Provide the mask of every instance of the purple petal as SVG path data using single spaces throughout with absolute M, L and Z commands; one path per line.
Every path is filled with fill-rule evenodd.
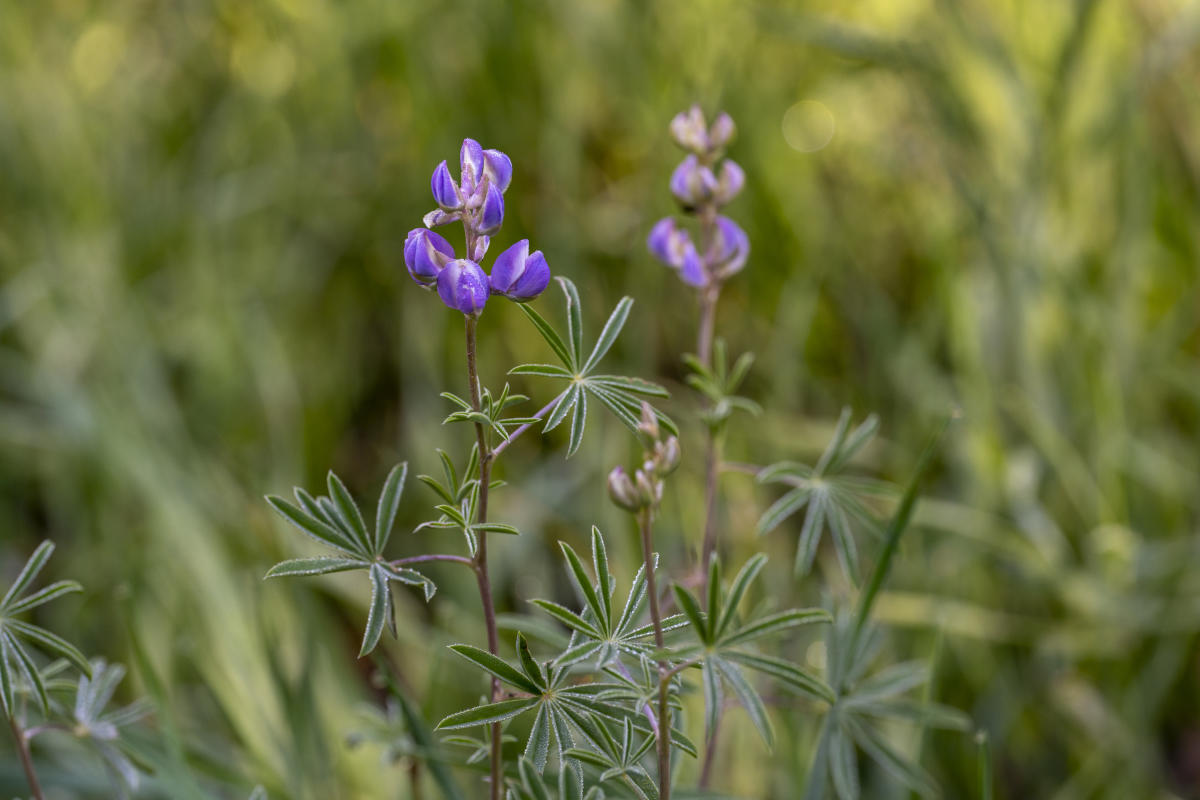
M 718 201 L 722 204 L 728 203 L 742 190 L 745 180 L 745 174 L 742 168 L 734 161 L 727 159 L 722 163 L 716 193 Z
M 448 262 L 437 277 L 437 289 L 439 296 L 448 307 L 467 315 L 477 315 L 486 305 L 489 294 L 487 275 L 477 263 L 463 259 Z
M 670 191 L 682 202 L 687 203 L 691 195 L 692 176 L 698 168 L 698 161 L 695 155 L 688 155 L 675 169 L 670 179 Z
M 483 175 L 484 165 L 484 155 L 482 147 L 477 141 L 468 138 L 463 141 L 460 151 L 461 176 L 465 191 L 473 190 Z
M 719 150 L 725 147 L 734 137 L 736 133 L 736 127 L 731 117 L 726 112 L 721 112 L 713 122 L 707 134 L 708 146 L 713 150 Z
M 661 220 L 653 226 L 647 238 L 647 246 L 652 255 L 666 264 L 672 264 L 672 244 L 677 232 L 675 220 L 669 217 Z
M 440 271 L 456 255 L 453 248 L 441 235 L 423 228 L 410 231 L 406 240 L 404 251 L 405 264 L 412 278 L 421 285 L 430 285 L 435 282 Z
M 431 179 L 431 188 L 433 196 L 438 205 L 445 210 L 450 211 L 461 207 L 462 203 L 457 186 L 449 172 L 446 160 L 442 161 L 435 169 Z
M 729 218 L 722 216 L 717 216 L 717 239 L 715 243 L 715 267 L 719 268 L 720 276 L 725 277 L 733 275 L 744 267 L 748 257 L 750 246 L 748 237 L 744 230 Z
M 484 152 L 485 163 L 484 168 L 484 173 L 492 184 L 498 187 L 501 192 L 505 192 L 511 183 L 513 169 L 511 159 L 499 150 L 489 149 Z
M 478 229 L 480 233 L 490 235 L 499 230 L 502 224 L 504 215 L 504 201 L 502 191 L 489 183 L 487 193 L 480 213 Z
M 695 287 L 702 287 L 706 285 L 707 281 L 700 256 L 689 240 L 684 247 L 680 268 L 680 276 L 685 283 Z
M 509 298 L 521 302 L 531 300 L 541 294 L 547 288 L 551 275 L 550 270 L 542 251 L 534 251 L 525 262 L 525 269 L 511 289 L 506 293 Z
M 529 243 L 528 239 L 523 239 L 508 248 L 498 255 L 492 267 L 490 282 L 493 291 L 500 294 L 506 294 L 522 275 L 529 252 Z

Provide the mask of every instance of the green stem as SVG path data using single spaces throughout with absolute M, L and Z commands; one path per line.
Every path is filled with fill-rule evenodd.
M 499 648 L 498 633 L 488 565 L 487 548 L 487 531 L 478 531 L 478 543 L 474 559 L 474 567 L 485 620 L 489 652 L 498 656 Z M 479 456 L 478 481 L 478 498 L 475 523 L 487 522 L 488 501 L 492 458 L 488 443 L 487 433 L 483 425 L 477 422 L 475 428 Z M 466 350 L 470 396 L 473 409 L 477 412 L 482 410 L 480 387 L 476 360 L 477 342 L 477 318 L 468 314 L 466 318 Z M 491 725 L 490 800 L 500 800 L 503 789 L 503 763 L 501 729 L 499 723 Z M 499 679 L 493 677 L 491 683 L 491 702 L 497 702 L 501 689 Z
M 658 663 L 659 683 L 657 735 L 657 747 L 659 778 L 659 800 L 670 800 L 671 784 L 671 765 L 670 740 L 671 726 L 669 700 L 669 688 L 671 673 L 670 663 L 661 659 Z M 656 646 L 661 651 L 664 647 L 664 635 L 655 574 L 652 541 L 653 512 L 647 508 L 638 514 L 638 518 L 651 616 Z
M 11 730 L 17 745 L 20 761 L 33 796 L 34 800 L 46 800 L 39 782 L 33 763 L 26 735 L 15 718 L 10 716 L 8 719 Z

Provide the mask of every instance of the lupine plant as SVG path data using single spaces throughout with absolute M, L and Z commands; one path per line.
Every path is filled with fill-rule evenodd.
M 525 239 L 508 246 L 486 269 L 485 258 L 504 221 L 504 195 L 515 175 L 510 157 L 467 138 L 461 146 L 457 177 L 444 160 L 432 171 L 431 188 L 436 206 L 407 237 L 403 258 L 411 278 L 463 318 L 466 394 L 441 393 L 451 407 L 444 424 L 470 426 L 473 442 L 459 458 L 440 449 L 441 476 L 417 476 L 434 495 L 433 516 L 416 530 L 462 533 L 462 549 L 393 559 L 386 552 L 408 470 L 402 463 L 385 480 L 372 531 L 342 482 L 330 472 L 326 497 L 295 490 L 296 504 L 273 496 L 267 500 L 288 521 L 335 552 L 329 556 L 289 559 L 270 570 L 268 578 L 361 570 L 369 575 L 371 601 L 360 656 L 375 650 L 385 629 L 397 631 L 391 584 L 419 587 L 430 602 L 436 587 L 418 568 L 429 561 L 459 564 L 475 574 L 486 640 L 453 644 L 450 651 L 480 671 L 490 685 L 481 703 L 451 713 L 437 724 L 444 745 L 457 746 L 463 766 L 487 761 L 483 792 L 491 799 L 633 797 L 669 800 L 681 775 L 693 775 L 700 791 L 711 785 L 727 696 L 744 711 L 768 749 L 775 739 L 764 681 L 807 702 L 819 731 L 806 794 L 852 800 L 860 795 L 856 747 L 923 796 L 936 794 L 936 784 L 878 730 L 874 720 L 890 717 L 964 729 L 967 720 L 951 708 L 905 698 L 926 679 L 923 665 L 909 661 L 868 674 L 881 654 L 882 634 L 870 624 L 871 610 L 916 501 L 917 478 L 896 505 L 853 615 L 833 598 L 822 608 L 778 608 L 756 601 L 755 583 L 768 565 L 761 552 L 743 563 L 728 583 L 723 580 L 719 480 L 722 471 L 739 471 L 791 487 L 762 517 L 761 534 L 779 527 L 804 510 L 793 580 L 808 579 L 826 525 L 845 573 L 856 579 L 861 561 L 850 519 L 878 532 L 875 515 L 890 499 L 879 483 L 855 474 L 851 464 L 876 429 L 874 416 L 852 431 L 845 412 L 832 442 L 813 468 L 787 461 L 764 467 L 723 462 L 723 441 L 733 412 L 762 413 L 757 403 L 738 394 L 754 360 L 750 353 L 731 360 L 716 330 L 717 305 L 723 285 L 746 266 L 750 249 L 747 234 L 722 212 L 744 186 L 744 170 L 724 155 L 736 132 L 730 116 L 720 113 L 710 125 L 697 106 L 673 119 L 670 134 L 687 153 L 669 181 L 682 213 L 696 221 L 694 234 L 672 217 L 658 222 L 648 234 L 648 249 L 697 293 L 696 353 L 684 355 L 689 383 L 702 397 L 704 504 L 695 564 L 662 564 L 653 534 L 667 493 L 684 459 L 678 426 L 649 400 L 667 400 L 668 390 L 650 381 L 598 371 L 633 310 L 631 297 L 617 303 L 593 346 L 585 347 L 583 298 L 569 277 L 556 278 L 565 299 L 566 335 L 531 305 L 550 284 L 549 260 Z M 629 429 L 640 452 L 636 467 L 615 466 L 608 475 L 608 496 L 636 523 L 642 561 L 626 583 L 610 563 L 606 538 L 593 527 L 589 560 L 563 541 L 560 546 L 578 605 L 530 597 L 533 605 L 568 633 L 563 645 L 547 654 L 519 631 L 514 638 L 515 660 L 503 657 L 487 557 L 492 536 L 522 533 L 488 515 L 494 467 L 501 455 L 535 425 L 547 433 L 569 419 L 565 457 L 577 453 L 583 441 L 590 401 L 596 401 Z M 497 295 L 517 304 L 559 362 L 515 364 L 507 375 L 565 381 L 567 385 L 532 415 L 512 410 L 530 400 L 504 383 L 487 386 L 480 371 L 484 311 Z M 446 796 L 460 796 L 444 769 L 446 754 L 435 756 L 412 707 L 397 694 L 397 703 L 369 723 L 391 759 L 428 760 Z M 827 630 L 825 674 L 776 655 L 772 650 L 813 625 Z M 461 245 L 433 230 L 459 222 Z M 918 480 L 934 451 L 931 443 L 917 469 Z
M 35 800 L 46 798 L 33 756 L 32 743 L 36 738 L 66 737 L 84 745 L 105 768 L 113 795 L 125 799 L 138 789 L 142 775 L 127 751 L 124 730 L 150 712 L 149 705 L 143 700 L 115 710 L 108 708 L 126 672 L 123 666 L 98 659 L 88 660 L 77 647 L 51 631 L 31 623 L 21 617 L 57 598 L 82 591 L 82 586 L 74 580 L 60 580 L 35 591 L 30 591 L 56 547 L 46 540 L 32 554 L 0 601 L 0 708 L 9 724 L 29 789 Z

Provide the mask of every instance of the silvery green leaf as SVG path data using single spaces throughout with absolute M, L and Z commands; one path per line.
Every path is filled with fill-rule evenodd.
M 773 729 L 765 708 L 759 695 L 746 679 L 737 665 L 729 662 L 722 658 L 715 658 L 714 662 L 721 675 L 732 689 L 739 702 L 749 715 L 753 724 L 769 748 L 773 747 L 774 741 Z
M 0 661 L 12 655 L 25 680 L 37 699 L 43 714 L 49 714 L 50 708 L 50 703 L 45 683 L 42 675 L 27 652 L 7 631 L 0 630 L 0 640 L 5 645 L 0 650 Z
M 829 742 L 830 764 L 834 787 L 839 800 L 859 800 L 861 792 L 858 776 L 857 760 L 853 742 L 836 723 L 831 726 Z
M 492 724 L 512 718 L 537 705 L 539 701 L 537 698 L 519 698 L 480 706 L 449 715 L 439 722 L 435 729 L 444 730 L 451 730 Z
M 816 608 L 803 608 L 779 612 L 750 621 L 722 640 L 721 645 L 728 647 L 745 644 L 767 635 L 773 634 L 789 628 L 801 625 L 832 622 L 832 618 L 827 610 Z
M 385 626 L 389 623 L 390 597 L 390 591 L 388 574 L 380 565 L 374 565 L 369 571 L 372 590 L 368 618 L 359 656 L 361 658 L 374 650 L 380 639 Z
M 327 476 L 327 486 L 337 517 L 341 524 L 342 528 L 350 533 L 355 541 L 364 553 L 373 553 L 372 539 L 366 528 L 365 522 L 357 505 L 340 479 L 330 470 Z
M 315 540 L 355 557 L 365 557 L 370 554 L 364 552 L 343 532 L 305 512 L 278 496 L 269 496 L 265 499 L 276 511 L 301 531 Z
M 407 462 L 402 462 L 394 467 L 389 473 L 378 501 L 373 544 L 375 555 L 382 553 L 390 537 L 395 521 L 407 476 Z
M 23 566 L 14 582 L 0 601 L 0 608 L 10 612 L 13 603 L 31 584 L 44 566 L 55 549 L 53 542 L 46 540 L 41 543 Z
M 318 575 L 357 569 L 369 568 L 370 563 L 361 559 L 355 559 L 335 557 L 312 557 L 287 560 L 274 565 L 266 574 L 264 578 Z
M 619 335 L 625 324 L 634 301 L 629 297 L 623 297 L 610 315 L 590 355 L 580 371 L 585 374 L 591 371 L 608 352 Z
M 547 762 L 549 750 L 550 728 L 548 704 L 544 702 L 539 705 L 524 752 L 523 758 L 533 764 L 534 768 L 540 773 L 544 770 Z
M 50 585 L 14 603 L 4 611 L 9 614 L 17 614 L 30 610 L 64 595 L 77 592 L 82 592 L 82 587 L 78 582 L 71 580 L 63 580 Z
M 578 394 L 578 400 L 573 409 L 567 455 L 568 459 L 577 452 L 581 444 L 587 421 L 587 392 L 581 390 Z
M 735 577 L 731 585 L 730 592 L 715 631 L 715 638 L 721 637 L 734 621 L 738 608 L 750 585 L 755 579 L 767 561 L 766 554 L 759 553 L 749 559 Z
M 940 791 L 935 780 L 917 764 L 902 755 L 879 734 L 867 726 L 862 724 L 852 716 L 847 715 L 845 722 L 846 728 L 860 747 L 878 764 L 891 775 L 911 789 L 924 797 L 935 798 L 940 796 Z
M 515 687 L 531 694 L 538 695 L 542 693 L 541 687 L 520 671 L 499 657 L 479 648 L 465 644 L 450 645 L 451 650 L 498 678 Z
M 36 644 L 43 651 L 55 653 L 64 657 L 78 669 L 86 675 L 91 675 L 91 665 L 80 651 L 60 636 L 42 628 L 18 620 L 6 619 L 3 624 L 16 636 Z
M 568 278 L 561 276 L 556 277 L 566 297 L 568 328 L 568 337 L 571 349 L 572 362 L 578 372 L 584 372 L 579 368 L 583 363 L 582 322 L 582 312 L 580 298 L 575 284 Z
M 832 689 L 822 680 L 791 663 L 780 659 L 742 651 L 725 652 L 726 657 L 774 678 L 789 688 L 831 704 L 837 699 Z
M 572 376 L 577 372 L 577 363 L 573 358 L 571 352 L 555 330 L 540 314 L 527 304 L 522 303 L 517 306 L 534 325 L 543 338 L 555 353 L 569 369 Z

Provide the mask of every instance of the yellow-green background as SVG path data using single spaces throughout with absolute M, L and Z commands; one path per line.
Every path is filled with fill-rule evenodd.
M 460 318 L 407 279 L 400 254 L 405 234 L 430 207 L 428 173 L 468 135 L 510 154 L 516 167 L 499 248 L 526 235 L 583 292 L 590 331 L 623 293 L 638 300 L 611 369 L 668 383 L 692 464 L 669 485 L 663 548 L 676 574 L 686 571 L 699 538 L 696 406 L 679 382 L 696 319 L 689 291 L 643 251 L 649 225 L 673 209 L 665 181 L 679 156 L 665 133 L 670 116 L 693 102 L 734 115 L 748 189 L 728 210 L 749 231 L 754 254 L 723 297 L 718 328 L 734 348 L 759 354 L 748 390 L 770 413 L 731 429 L 732 457 L 757 463 L 815 456 L 842 404 L 882 415 L 882 440 L 863 465 L 902 482 L 933 419 L 951 405 L 963 409 L 878 612 L 893 628 L 890 657 L 935 657 L 935 697 L 963 708 L 993 737 L 998 797 L 1071 799 L 1200 797 L 1198 506 L 1200 502 L 1200 248 L 1200 7 L 1178 0 L 637 1 L 0 0 L 0 571 L 8 578 L 43 536 L 61 544 L 50 571 L 82 580 L 88 593 L 48 608 L 39 620 L 108 658 L 129 662 L 138 642 L 167 688 L 170 712 L 153 724 L 178 729 L 206 792 L 241 798 L 259 781 L 277 798 L 406 797 L 403 770 L 379 766 L 378 749 L 343 747 L 362 700 L 377 698 L 354 659 L 368 599 L 361 575 L 263 584 L 273 561 L 308 551 L 306 542 L 269 515 L 261 495 L 319 483 L 332 465 L 360 497 L 372 498 L 394 461 L 435 469 L 434 446 L 462 452 L 468 431 L 441 427 L 443 389 L 464 390 Z M 627 576 L 635 557 L 626 520 L 604 500 L 603 474 L 633 453 L 623 429 L 595 410 L 582 454 L 563 463 L 563 433 L 523 440 L 508 455 L 495 516 L 527 531 L 493 547 L 500 606 L 524 613 L 529 596 L 567 596 L 554 540 L 582 543 L 593 521 L 606 530 Z M 443 588 L 431 605 L 398 591 L 401 636 L 385 645 L 431 721 L 474 700 L 484 682 L 443 645 L 483 639 L 472 582 L 450 569 L 431 569 Z M 811 749 L 812 715 L 776 715 L 780 748 L 768 756 L 735 711 L 717 785 L 745 796 L 795 797 Z M 725 479 L 728 558 L 768 548 L 771 592 L 810 600 L 850 597 L 834 566 L 793 587 L 789 574 L 795 523 L 756 543 L 752 524 L 774 495 L 736 474 Z M 514 307 L 495 301 L 481 322 L 483 377 L 497 385 L 510 365 L 551 355 Z M 953 798 L 976 797 L 971 739 L 941 734 L 923 739 L 923 761 Z M 462 544 L 411 531 L 434 497 L 411 482 L 393 547 L 397 555 Z M 22 792 L 12 756 L 4 756 L 0 793 Z M 903 796 L 871 770 L 869 797 Z M 39 750 L 50 784 L 62 780 L 52 749 Z M 552 288 L 538 308 L 560 320 L 560 298 Z M 540 407 L 556 389 L 521 383 Z M 125 692 L 148 691 L 142 669 Z

